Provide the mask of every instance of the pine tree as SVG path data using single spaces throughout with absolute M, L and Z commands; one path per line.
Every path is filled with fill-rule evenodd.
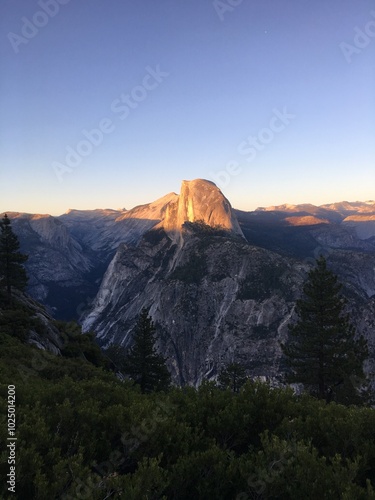
M 168 388 L 170 384 L 170 374 L 166 366 L 164 357 L 157 353 L 154 346 L 155 342 L 154 331 L 155 333 L 155 327 L 151 319 L 148 315 L 148 310 L 143 308 L 136 325 L 133 340 L 133 345 L 125 361 L 125 371 L 140 387 L 142 393 L 151 392 L 155 390 L 163 390 Z
M 233 362 L 228 364 L 225 368 L 223 368 L 219 374 L 218 379 L 218 383 L 221 388 L 227 388 L 231 389 L 233 393 L 238 393 L 241 387 L 243 386 L 247 379 L 245 368 L 240 364 L 236 362 Z
M 0 287 L 5 287 L 9 302 L 11 301 L 12 291 L 12 287 L 20 290 L 24 290 L 27 284 L 27 277 L 26 272 L 22 264 L 28 259 L 28 256 L 19 252 L 20 245 L 17 237 L 13 232 L 10 219 L 8 217 L 6 213 L 0 224 L 1 233 L 0 236 Z
M 342 287 L 334 273 L 327 268 L 327 263 L 324 257 L 320 257 L 316 262 L 316 267 L 309 272 L 307 280 L 303 288 L 303 297 L 297 301 L 296 310 L 299 319 L 296 323 L 289 326 L 290 335 L 288 345 L 281 345 L 291 372 L 287 376 L 287 382 L 302 383 L 311 393 L 328 402 L 340 391 L 339 386 L 349 388 L 351 377 L 359 377 L 364 380 L 363 363 L 368 355 L 367 344 L 363 338 L 355 339 L 355 330 L 350 321 L 349 315 L 344 312 L 346 301 L 340 294 Z M 355 390 L 352 384 L 352 394 L 345 396 L 355 399 Z

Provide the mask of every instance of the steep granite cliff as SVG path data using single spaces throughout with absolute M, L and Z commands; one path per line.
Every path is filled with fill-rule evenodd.
M 143 235 L 137 246 L 124 244 L 120 246 L 106 272 L 92 309 L 84 320 L 84 330 L 94 329 L 104 348 L 112 343 L 130 346 L 132 341 L 131 335 L 138 314 L 143 307 L 148 308 L 157 327 L 159 348 L 168 358 L 169 367 L 176 382 L 182 384 L 198 384 L 206 377 L 214 377 L 224 364 L 234 360 L 244 363 L 250 375 L 277 378 L 283 370 L 280 343 L 287 338 L 288 324 L 293 317 L 295 301 L 299 295 L 307 272 L 313 263 L 314 250 L 328 252 L 332 268 L 346 280 L 345 292 L 351 297 L 350 309 L 361 333 L 369 339 L 371 352 L 374 357 L 373 306 L 371 297 L 375 291 L 375 279 L 372 270 L 375 266 L 375 253 L 363 253 L 368 243 L 359 241 L 348 229 L 337 226 L 337 214 L 331 215 L 334 221 L 308 225 L 302 229 L 292 224 L 292 229 L 302 231 L 311 246 L 311 254 L 307 253 L 305 259 L 296 259 L 293 253 L 281 255 L 271 250 L 250 245 L 244 238 L 234 211 L 219 189 L 207 180 L 183 181 L 180 197 L 167 205 L 164 219 Z M 242 225 L 251 241 L 248 220 L 242 216 Z M 286 211 L 285 219 L 290 218 L 290 211 Z M 268 242 L 272 245 L 272 230 Z
M 277 376 L 281 356 L 279 341 L 286 338 L 286 323 L 292 313 L 294 301 L 302 282 L 303 268 L 271 252 L 251 246 L 236 239 L 210 233 L 207 229 L 192 225 L 182 229 L 184 242 L 182 246 L 175 244 L 162 229 L 152 230 L 144 236 L 138 247 L 121 246 L 107 270 L 92 310 L 84 322 L 84 330 L 94 329 L 103 346 L 107 346 L 113 342 L 127 346 L 131 344 L 131 333 L 140 310 L 144 307 L 150 308 L 150 313 L 157 325 L 160 349 L 169 359 L 169 366 L 177 382 L 198 384 L 205 376 L 213 376 L 223 364 L 235 359 L 244 363 L 254 375 Z

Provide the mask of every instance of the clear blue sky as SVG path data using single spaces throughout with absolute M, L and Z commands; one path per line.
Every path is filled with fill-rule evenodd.
M 258 206 L 306 202 L 318 204 L 344 200 L 366 200 L 375 198 L 375 7 L 373 0 L 225 0 L 216 3 L 212 0 L 130 0 L 93 1 L 65 0 L 63 5 L 50 0 L 2 0 L 0 17 L 0 210 L 61 214 L 69 208 L 127 208 L 151 201 L 171 191 L 179 191 L 181 179 L 207 178 L 213 180 L 230 164 L 238 170 L 219 185 L 234 207 L 250 210 Z M 83 154 L 77 167 L 68 156 L 68 147 L 76 150 L 78 146 Z M 90 145 L 83 134 L 101 126 L 106 132 L 90 137 L 98 145 Z M 372 35 L 355 41 L 356 27 L 366 30 Z M 285 111 L 294 117 L 281 121 L 276 115 Z M 257 147 L 249 145 L 249 137 L 257 140 Z M 347 43 L 345 57 L 342 42 Z

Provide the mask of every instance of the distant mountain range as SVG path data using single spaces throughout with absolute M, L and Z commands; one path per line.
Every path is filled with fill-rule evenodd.
M 127 210 L 71 210 L 59 217 L 8 212 L 13 227 L 20 239 L 22 251 L 30 255 L 26 267 L 30 277 L 29 292 L 34 298 L 46 304 L 55 316 L 66 319 L 81 319 L 85 329 L 94 329 L 103 347 L 113 342 L 130 346 L 132 328 L 141 309 L 147 306 L 157 326 L 160 349 L 166 354 L 175 380 L 182 384 L 200 382 L 202 378 L 214 376 L 224 363 L 235 359 L 244 363 L 252 375 L 277 378 L 284 366 L 279 343 L 287 338 L 288 322 L 293 318 L 294 304 L 300 293 L 303 282 L 316 257 L 322 254 L 327 257 L 331 268 L 340 276 L 358 332 L 367 336 L 371 352 L 370 371 L 375 355 L 375 202 L 342 202 L 318 207 L 313 205 L 285 205 L 263 208 L 250 212 L 234 210 L 219 189 L 210 181 L 199 179 L 192 181 L 183 181 L 180 194 L 171 193 L 154 202 Z

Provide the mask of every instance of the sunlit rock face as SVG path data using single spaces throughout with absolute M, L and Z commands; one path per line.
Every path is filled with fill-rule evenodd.
M 178 199 L 177 193 L 170 193 L 153 202 L 137 206 L 129 210 L 111 210 L 107 209 L 103 210 L 70 210 L 59 218 L 69 228 L 70 232 L 86 246 L 95 252 L 102 260 L 106 260 L 109 254 L 112 257 L 119 244 L 124 243 L 135 245 L 138 243 L 143 234 L 164 219 L 167 207 Z
M 154 227 L 162 228 L 174 239 L 180 239 L 182 228 L 185 222 L 193 222 L 200 221 L 213 228 L 220 228 L 239 236 L 244 237 L 236 217 L 230 203 L 216 185 L 208 180 L 197 179 L 195 180 L 182 182 L 180 194 L 170 193 L 151 203 L 138 206 L 130 210 L 117 211 L 113 210 L 104 210 L 84 211 L 70 210 L 60 218 L 74 236 L 95 251 L 102 255 L 116 250 L 119 244 L 123 243 L 137 245 L 144 233 Z
M 213 228 L 218 227 L 226 230 L 243 237 L 242 231 L 234 214 L 230 203 L 215 184 L 209 181 L 200 179 L 189 181 L 183 181 L 179 197 L 176 201 L 169 204 L 166 210 L 164 219 L 161 224 L 167 233 L 175 234 L 180 232 L 182 227 L 185 222 L 194 222 L 201 221 Z

